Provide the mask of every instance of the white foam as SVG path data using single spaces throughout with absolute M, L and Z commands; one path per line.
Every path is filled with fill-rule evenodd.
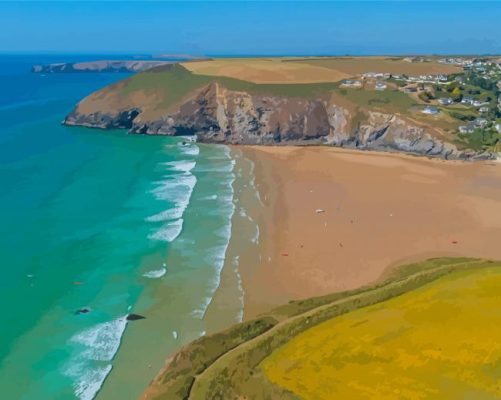
M 182 207 L 173 207 L 175 208 L 165 210 L 158 213 L 154 215 L 150 216 L 145 219 L 148 222 L 161 222 L 179 218 L 183 216 L 184 208 Z
M 195 166 L 197 162 L 190 160 L 180 160 L 176 161 L 172 161 L 160 163 L 160 165 L 167 167 L 168 170 L 183 172 L 188 172 L 192 170 Z
M 176 220 L 171 221 L 165 224 L 158 230 L 148 236 L 149 239 L 154 240 L 169 242 L 173 241 L 179 236 L 182 231 L 183 223 L 183 219 L 181 218 Z
M 174 241 L 178 237 L 182 231 L 183 225 L 183 216 L 185 211 L 189 204 L 192 193 L 197 181 L 196 177 L 190 172 L 196 165 L 196 162 L 191 160 L 180 160 L 161 163 L 171 174 L 164 176 L 164 180 L 154 182 L 155 187 L 151 192 L 157 200 L 168 201 L 171 205 L 169 208 L 144 219 L 148 222 L 166 222 L 160 228 L 148 235 L 148 239 L 170 242 Z
M 142 276 L 146 278 L 155 279 L 161 278 L 163 276 L 167 273 L 167 269 L 165 268 L 161 268 L 157 270 L 152 270 L 145 273 Z
M 212 195 L 201 198 L 201 200 L 216 200 L 218 199 L 218 195 L 214 194 L 215 195 Z
M 200 307 L 193 311 L 192 315 L 199 318 L 203 318 L 205 315 L 215 293 L 220 284 L 221 278 L 221 274 L 225 261 L 226 252 L 231 238 L 232 224 L 232 220 L 235 209 L 235 205 L 233 201 L 234 195 L 233 183 L 235 179 L 235 174 L 231 173 L 230 177 L 224 183 L 226 183 L 228 191 L 228 195 L 220 195 L 220 201 L 224 202 L 223 210 L 227 210 L 227 214 L 224 216 L 227 221 L 225 225 L 215 232 L 215 235 L 225 240 L 224 243 L 218 246 L 213 247 L 211 252 L 205 257 L 206 261 L 213 265 L 215 272 L 214 278 L 212 282 L 210 282 L 210 295 L 202 300 Z M 233 167 L 234 162 L 230 163 Z
M 77 366 L 69 371 L 77 380 L 73 386 L 74 394 L 81 400 L 93 400 L 101 388 L 106 378 L 112 369 L 112 365 L 110 364 L 101 367 L 97 367 L 93 369 L 85 369 L 85 366 Z
M 237 315 L 237 322 L 242 322 L 243 320 L 244 308 L 244 296 L 245 292 L 244 292 L 242 280 L 241 275 L 239 271 L 239 255 L 235 256 L 232 263 L 234 267 L 237 280 L 237 287 L 240 294 L 239 297 L 240 305 L 240 309 L 238 314 Z
M 256 222 L 255 226 L 256 230 L 254 235 L 251 239 L 252 243 L 257 244 L 259 243 L 259 240 L 260 232 L 258 224 Z
M 81 400 L 92 400 L 96 395 L 102 386 L 106 378 L 112 369 L 111 362 L 120 347 L 121 340 L 127 325 L 126 316 L 107 322 L 101 323 L 91 328 L 85 330 L 75 335 L 70 339 L 70 343 L 79 345 L 82 349 L 70 359 L 70 365 L 63 374 L 75 380 L 73 386 L 75 395 Z
M 195 156 L 199 155 L 200 151 L 199 147 L 196 145 L 182 145 L 180 148 L 181 152 L 186 155 Z
M 86 359 L 98 361 L 111 361 L 118 350 L 121 340 L 121 338 L 125 330 L 127 322 L 125 316 L 112 321 L 99 324 L 76 335 L 71 338 L 70 341 L 86 346 L 86 350 L 81 355 Z

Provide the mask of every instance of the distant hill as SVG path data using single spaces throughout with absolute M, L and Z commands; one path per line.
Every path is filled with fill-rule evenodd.
M 171 64 L 173 61 L 140 60 L 99 60 L 94 61 L 71 63 L 59 63 L 36 65 L 32 66 L 32 72 L 45 74 L 50 73 L 59 73 L 106 72 L 116 72 L 121 73 L 140 72 L 163 65 Z

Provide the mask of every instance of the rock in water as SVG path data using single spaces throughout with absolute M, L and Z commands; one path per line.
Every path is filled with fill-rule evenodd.
M 126 318 L 127 321 L 132 321 L 139 320 L 147 318 L 141 315 L 137 314 L 130 313 L 132 314 L 128 314 Z
M 75 311 L 76 316 L 77 315 L 90 313 L 91 309 L 86 307 L 79 309 Z

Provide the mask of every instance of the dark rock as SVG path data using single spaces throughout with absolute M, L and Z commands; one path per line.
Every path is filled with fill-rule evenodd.
M 127 315 L 126 320 L 129 321 L 134 321 L 143 319 L 147 318 L 141 315 L 137 314 L 130 313 L 132 314 Z
M 75 312 L 76 315 L 85 314 L 90 313 L 91 311 L 91 309 L 86 307 L 82 308 L 81 308 L 76 311 Z

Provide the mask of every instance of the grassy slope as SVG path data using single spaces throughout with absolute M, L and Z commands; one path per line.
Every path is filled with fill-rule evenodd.
M 146 398 L 161 400 L 187 398 L 193 399 L 216 398 L 235 398 L 242 395 L 252 398 L 268 399 L 283 398 L 296 398 L 293 394 L 271 383 L 265 376 L 260 365 L 271 353 L 285 344 L 297 335 L 323 322 L 358 309 L 387 300 L 413 290 L 452 272 L 469 268 L 500 267 L 501 263 L 473 259 L 441 258 L 404 266 L 398 269 L 381 284 L 357 290 L 304 300 L 291 302 L 268 313 L 253 321 L 245 322 L 219 334 L 202 338 L 182 350 L 164 372 L 159 375 L 150 389 Z
M 368 398 L 374 399 L 429 398 L 456 399 L 461 398 L 492 399 L 501 397 L 500 372 L 501 349 L 497 342 L 501 332 L 499 307 L 500 303 L 501 268 L 488 268 L 458 271 L 396 298 L 358 310 L 325 322 L 297 336 L 275 352 L 261 364 L 265 374 L 271 381 L 292 391 L 304 399 L 345 399 Z
M 194 90 L 199 89 L 212 82 L 218 82 L 227 89 L 255 94 L 310 98 L 327 94 L 333 90 L 355 105 L 365 108 L 376 108 L 386 110 L 390 112 L 397 111 L 403 112 L 409 109 L 414 103 L 408 95 L 397 91 L 389 91 L 383 92 L 346 89 L 339 88 L 339 83 L 262 84 L 258 84 L 232 78 L 193 74 L 180 65 L 158 67 L 126 79 L 123 84 L 110 86 L 109 90 L 117 91 L 117 95 L 122 98 L 133 96 L 136 92 L 155 93 L 159 99 L 157 107 L 166 109 L 180 101 L 184 97 Z

